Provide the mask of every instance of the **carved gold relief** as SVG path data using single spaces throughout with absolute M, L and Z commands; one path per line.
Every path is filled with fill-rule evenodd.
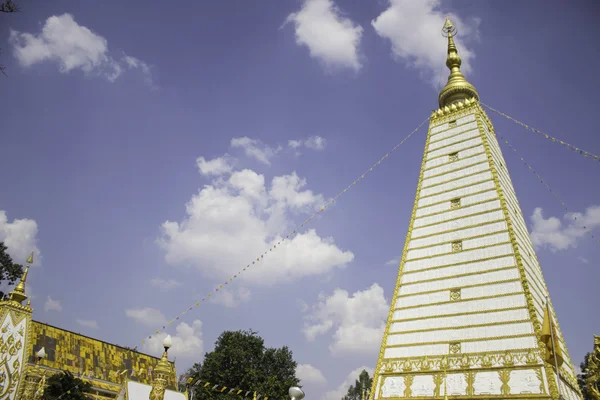
M 500 380 L 502 383 L 501 387 L 501 391 L 502 395 L 509 395 L 510 393 L 510 388 L 509 384 L 510 376 L 510 371 L 506 369 L 503 369 L 498 372 Z
M 459 288 L 455 288 L 450 290 L 450 300 L 453 301 L 457 301 L 461 299 L 461 289 Z
M 452 209 L 456 209 L 461 207 L 461 199 L 459 198 L 455 198 L 450 201 L 450 208 Z
M 451 342 L 449 345 L 449 351 L 451 354 L 455 354 L 460 353 L 461 349 L 461 347 L 460 342 Z

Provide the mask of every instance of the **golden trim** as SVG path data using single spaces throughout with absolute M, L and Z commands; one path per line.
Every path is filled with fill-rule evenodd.
M 391 358 L 386 358 L 386 364 L 394 363 L 399 364 L 405 363 L 406 361 L 417 362 L 426 360 L 430 361 L 431 366 L 439 368 L 440 367 L 440 363 L 444 358 L 448 359 L 447 367 L 450 372 L 455 370 L 451 368 L 460 365 L 456 362 L 464 356 L 460 355 L 454 356 L 444 353 L 434 355 L 422 356 Z M 506 350 L 501 350 L 481 352 L 476 352 L 468 353 L 469 357 L 474 358 L 486 356 L 504 356 L 508 353 L 515 358 L 519 357 L 523 357 L 531 351 L 535 356 L 539 356 L 540 349 L 536 348 L 526 348 L 524 349 L 514 349 L 507 352 Z M 529 368 L 533 366 L 539 366 L 542 364 L 537 362 L 533 363 L 529 363 L 526 365 L 515 365 L 514 368 L 519 369 Z M 383 375 L 397 374 L 397 372 L 384 372 Z M 436 371 L 435 369 L 431 369 L 423 372 Z M 503 367 L 493 367 L 490 368 L 505 368 Z M 459 367 L 458 369 L 464 369 Z
M 466 241 L 473 240 L 495 235 L 502 233 L 508 233 L 508 229 L 503 229 L 501 230 L 492 232 L 463 238 L 460 240 Z M 414 247 L 409 248 L 409 251 L 426 249 L 444 245 L 452 243 L 455 240 L 448 240 L 446 241 L 437 243 L 429 245 Z
M 452 151 L 452 152 L 444 154 L 437 156 L 430 157 L 426 159 L 426 163 L 436 159 L 444 157 L 448 157 L 451 154 L 455 152 L 456 151 Z M 483 145 L 480 142 L 479 144 L 467 147 L 464 148 L 459 150 L 458 152 L 462 152 L 476 148 Z M 435 167 L 437 167 L 450 163 L 450 161 L 446 162 Z M 433 167 L 429 167 L 427 170 L 432 168 Z
M 417 333 L 436 331 L 451 330 L 458 329 L 466 329 L 484 327 L 490 326 L 507 325 L 523 323 L 527 323 L 532 322 L 528 319 L 524 320 L 516 320 L 504 321 L 487 323 L 464 325 L 453 325 L 450 327 L 435 327 L 423 329 L 417 329 L 395 332 L 390 332 L 389 335 L 397 335 Z
M 525 293 L 521 291 L 519 292 L 511 292 L 485 296 L 469 298 L 463 298 L 456 300 L 449 300 L 441 302 L 429 303 L 402 307 L 398 307 L 393 310 L 397 311 L 406 310 L 418 308 L 425 308 L 431 306 L 435 306 L 444 305 L 452 303 L 467 303 L 465 302 L 484 300 L 503 297 L 509 297 L 514 295 L 525 294 Z
M 490 168 L 483 170 L 474 172 L 469 174 L 461 175 L 460 177 L 447 180 L 437 183 L 426 186 L 423 186 L 423 189 L 429 189 L 437 187 L 443 185 L 458 181 L 458 180 L 467 178 L 486 172 L 491 172 Z M 465 168 L 460 168 L 463 169 Z
M 445 130 L 442 130 L 434 134 L 432 134 L 432 137 L 434 137 L 446 132 L 450 131 L 452 129 L 463 127 L 469 124 L 475 124 L 475 127 L 471 129 L 465 130 L 458 133 L 455 133 L 449 136 L 445 137 L 441 139 L 431 141 L 430 144 L 434 144 L 447 139 L 452 138 L 473 130 L 477 130 L 476 121 L 477 120 L 473 120 L 462 124 L 451 127 Z
M 517 269 L 516 265 L 512 265 L 514 266 L 502 267 L 496 268 L 483 271 L 478 271 L 461 274 L 452 275 L 446 277 L 432 278 L 424 280 L 410 282 L 406 282 L 402 285 L 409 285 L 430 282 L 443 280 L 455 278 L 460 278 L 473 275 L 478 275 L 506 270 Z
M 477 250 L 481 250 L 486 248 L 504 245 L 512 243 L 510 241 L 500 242 L 491 244 L 487 244 L 475 247 L 469 248 L 465 248 L 463 245 L 466 239 L 458 239 L 451 242 L 452 246 L 451 251 L 432 255 L 413 258 L 407 259 L 406 262 L 420 261 L 428 259 L 434 259 L 434 258 L 446 256 L 458 253 L 464 253 Z M 469 260 L 469 262 L 478 261 L 479 259 L 475 260 Z M 429 267 L 432 268 L 438 268 L 436 267 Z M 509 253 L 505 255 L 510 255 Z
M 423 235 L 423 236 L 414 237 L 413 240 L 419 240 L 424 238 L 428 238 L 443 234 L 459 232 L 459 231 L 467 229 L 476 228 L 486 225 L 491 224 L 502 222 L 507 222 L 503 219 L 497 219 L 499 220 L 486 221 L 484 222 L 471 225 L 468 225 L 464 227 L 457 228 L 444 231 L 440 231 L 432 234 Z M 498 210 L 497 210 L 493 212 L 500 211 Z
M 424 178 L 424 183 L 428 180 L 459 172 L 466 169 L 481 165 L 488 165 L 487 159 L 483 161 L 480 161 L 462 166 L 451 170 Z M 458 178 L 454 178 L 450 180 L 446 180 L 442 182 L 449 182 L 453 180 L 456 180 Z M 423 186 L 426 187 L 432 187 L 435 185 L 431 185 L 427 186 Z
M 501 208 L 496 208 L 492 209 L 468 214 L 442 220 L 438 222 L 415 226 L 414 229 L 419 229 L 433 226 L 448 222 L 450 222 L 474 216 L 479 216 L 484 214 L 502 210 Z M 465 205 L 460 207 L 460 208 L 441 211 L 434 214 L 424 216 L 416 217 L 415 220 L 431 216 L 438 215 L 448 212 L 456 211 L 460 209 L 467 209 L 471 207 L 483 204 L 494 201 L 499 201 L 499 199 L 495 199 L 487 200 L 471 204 L 473 205 Z M 450 202 L 450 200 L 447 201 Z
M 459 266 L 464 265 L 493 260 L 496 259 L 508 257 L 514 257 L 514 254 L 508 253 L 502 255 L 483 258 L 479 258 L 474 260 L 470 260 L 436 266 L 418 269 L 404 272 L 405 274 L 409 274 L 424 272 L 433 270 Z M 498 245 L 493 246 L 506 245 L 511 243 L 503 243 Z M 406 260 L 406 262 L 413 261 L 415 260 Z M 479 271 L 480 273 L 485 271 Z M 485 246 L 488 247 L 493 247 L 491 246 Z
M 495 191 L 495 187 L 490 189 L 486 189 L 472 193 L 459 196 L 456 196 L 462 199 L 469 197 L 475 196 L 481 194 L 492 191 Z M 424 209 L 442 204 L 447 202 L 451 199 L 447 199 L 424 206 L 419 206 L 416 211 L 420 211 Z M 420 218 L 421 216 L 417 217 Z M 425 214 L 428 215 L 430 214 Z
M 471 155 L 465 156 L 466 157 L 460 159 L 460 161 L 468 160 L 468 159 L 476 157 L 485 154 L 485 149 L 483 152 L 477 153 Z M 437 168 L 440 168 L 449 164 L 451 164 L 451 162 L 447 162 L 433 167 L 426 168 L 423 172 L 427 172 Z M 434 177 L 442 174 L 437 174 L 430 176 Z M 428 177 L 424 177 L 424 179 L 430 179 L 429 175 Z
M 479 138 L 477 134 L 473 137 L 464 139 L 442 146 L 434 148 L 430 150 L 429 149 L 427 154 L 428 154 L 435 151 L 442 150 L 446 148 L 454 145 L 461 144 L 470 140 Z M 447 138 L 444 138 L 433 143 L 439 143 L 439 142 L 453 137 L 457 137 L 457 136 L 472 132 L 476 132 L 478 128 L 476 126 L 475 128 L 460 133 Z M 476 124 L 476 121 L 472 121 L 475 122 Z M 460 151 L 462 150 L 457 150 Z
M 420 196 L 419 200 L 439 195 L 444 194 L 461 189 L 463 189 L 469 187 L 476 186 L 476 185 L 488 182 L 493 182 L 492 178 L 487 178 L 487 179 L 475 182 L 465 185 L 459 186 L 455 188 L 450 189 L 434 193 L 433 194 Z M 485 171 L 488 172 L 490 171 Z
M 463 189 L 467 187 L 475 186 L 475 185 L 486 182 L 492 182 L 492 178 L 487 178 L 487 179 L 464 185 L 455 187 L 455 188 L 445 190 L 431 194 L 421 196 L 419 200 L 442 194 L 448 193 L 456 190 Z M 472 174 L 466 175 L 465 176 L 460 178 L 460 179 L 474 176 L 478 174 L 481 174 L 489 172 L 491 173 L 491 170 L 485 170 L 487 171 L 483 171 Z M 429 186 L 431 187 L 423 188 L 424 189 L 428 189 L 435 186 Z M 444 183 L 446 183 L 453 182 L 451 181 L 447 182 Z
M 467 289 L 477 287 L 507 283 L 516 282 L 520 281 L 520 279 L 509 279 L 497 281 L 461 286 L 460 289 Z M 447 288 L 438 289 L 421 292 L 412 293 L 408 294 L 399 294 L 398 297 L 401 298 L 406 298 L 414 296 L 430 294 L 447 291 L 452 289 L 452 287 Z
M 477 338 L 469 339 L 460 339 L 460 343 L 482 342 L 498 340 L 513 339 L 531 337 L 536 337 L 534 333 L 530 333 L 526 334 L 506 335 Z M 394 345 L 388 345 L 386 349 L 400 348 L 411 347 L 423 346 L 436 345 L 440 345 L 454 343 L 457 341 L 451 340 L 447 340 L 445 341 L 424 342 L 416 343 L 409 343 Z

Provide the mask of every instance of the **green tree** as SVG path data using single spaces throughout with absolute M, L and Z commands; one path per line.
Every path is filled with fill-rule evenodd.
M 368 391 L 370 391 L 372 383 L 372 379 L 367 371 L 363 370 L 359 375 L 359 379 L 355 381 L 355 384 L 350 386 L 346 395 L 347 396 L 342 397 L 342 400 L 360 400 L 364 397 L 367 398 Z
M 0 1 L 0 13 L 14 13 L 20 11 L 20 7 L 11 0 L 3 0 L 5 1 Z M 5 70 L 5 66 L 4 65 L 0 65 L 0 72 L 6 76 Z M 0 55 L 1 53 L 1 48 L 0 50 Z
M 9 285 L 13 285 L 22 275 L 23 271 L 23 266 L 19 264 L 13 263 L 13 261 L 9 254 L 6 252 L 7 248 L 2 241 L 0 244 L 0 284 L 5 282 Z M 4 293 L 0 290 L 0 299 L 4 297 Z
M 211 400 L 216 399 L 220 400 L 239 399 L 239 397 L 228 393 L 231 389 L 236 388 L 242 390 L 256 392 L 262 395 L 277 398 L 287 398 L 289 388 L 293 386 L 299 386 L 300 381 L 295 374 L 297 363 L 293 360 L 292 353 L 287 347 L 275 348 L 267 348 L 258 333 L 251 331 L 227 331 L 222 333 L 217 340 L 213 351 L 205 354 L 203 364 L 197 363 L 185 373 L 185 379 L 192 377 L 196 382 L 199 378 L 203 383 L 195 387 L 195 393 L 194 398 Z M 222 393 L 211 388 L 218 384 L 220 389 L 224 386 L 228 388 Z M 208 386 L 204 386 L 204 382 L 211 382 Z
M 65 371 L 53 375 L 47 380 L 47 386 L 44 392 L 43 399 L 46 400 L 55 400 L 59 399 L 66 400 L 89 400 L 90 397 L 85 395 L 92 392 L 92 385 L 76 377 L 71 372 Z

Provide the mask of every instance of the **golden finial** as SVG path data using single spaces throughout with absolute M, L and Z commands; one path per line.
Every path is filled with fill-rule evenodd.
M 10 300 L 15 301 L 21 304 L 27 297 L 25 293 L 25 284 L 27 279 L 28 271 L 30 267 L 33 262 L 33 256 L 34 252 L 32 251 L 30 255 L 26 261 L 26 266 L 20 281 L 10 294 L 9 296 Z
M 440 108 L 451 105 L 456 102 L 472 98 L 479 99 L 478 94 L 474 86 L 468 82 L 460 70 L 462 61 L 459 55 L 453 38 L 457 35 L 457 30 L 447 16 L 442 32 L 443 36 L 448 38 L 448 45 L 446 65 L 450 70 L 450 75 L 445 86 L 441 91 L 438 98 Z

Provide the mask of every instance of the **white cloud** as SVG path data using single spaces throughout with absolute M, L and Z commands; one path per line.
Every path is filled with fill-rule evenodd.
M 81 326 L 93 329 L 98 329 L 99 327 L 96 320 L 87 320 L 77 319 L 76 322 Z
M 302 147 L 305 147 L 312 150 L 321 151 L 325 149 L 326 145 L 326 139 L 322 137 L 318 136 L 312 136 L 305 140 L 288 140 L 288 147 L 294 149 L 298 149 Z
M 155 287 L 164 292 L 169 291 L 177 287 L 181 286 L 181 282 L 171 279 L 168 280 L 160 278 L 155 278 L 150 281 L 151 285 Z
M 349 387 L 355 384 L 356 380 L 359 378 L 360 374 L 363 370 L 367 371 L 372 378 L 375 369 L 367 367 L 360 367 L 350 372 L 343 382 L 334 390 L 328 392 L 321 398 L 324 400 L 338 400 L 344 397 L 347 393 Z
M 60 302 L 60 301 L 52 299 L 49 295 L 44 305 L 44 309 L 46 312 L 51 311 L 55 311 L 59 312 L 62 311 L 62 306 Z
M 347 68 L 357 71 L 362 67 L 359 54 L 359 47 L 363 32 L 362 27 L 343 15 L 339 8 L 334 4 L 333 0 L 305 0 L 299 12 L 291 13 L 287 18 L 284 25 L 290 22 L 294 24 L 295 29 L 296 43 L 301 46 L 306 46 L 310 52 L 310 56 L 322 62 L 328 69 Z
M 202 328 L 202 322 L 199 320 L 195 320 L 192 325 L 182 322 L 177 326 L 175 334 L 171 334 L 173 346 L 169 349 L 169 356 L 174 357 L 189 359 L 196 361 L 204 354 L 204 346 Z M 163 352 L 163 342 L 167 334 L 161 333 L 147 340 L 143 346 L 145 351 L 156 356 L 160 356 Z
M 534 246 L 541 248 L 549 248 L 551 252 L 576 247 L 579 240 L 586 236 L 588 230 L 593 230 L 600 227 L 600 205 L 595 205 L 587 208 L 584 214 L 580 213 L 571 213 L 563 216 L 564 224 L 558 217 L 551 217 L 544 219 L 542 212 L 542 208 L 536 207 L 531 217 L 531 238 Z
M 267 145 L 256 139 L 252 139 L 247 137 L 241 137 L 237 138 L 233 138 L 230 143 L 231 147 L 235 148 L 239 148 L 243 149 L 247 157 L 253 158 L 264 164 L 269 165 L 271 164 L 270 161 L 280 150 L 281 152 L 281 147 L 273 148 Z
M 108 80 L 113 82 L 120 77 L 125 69 L 136 69 L 140 70 L 146 82 L 153 86 L 150 68 L 147 64 L 136 58 L 123 54 L 120 61 L 111 56 L 108 49 L 108 43 L 106 39 L 84 26 L 78 24 L 70 13 L 57 16 L 52 16 L 48 18 L 39 34 L 23 33 L 11 30 L 10 39 L 15 57 L 23 67 L 29 67 L 47 61 L 57 62 L 60 73 L 68 73 L 74 70 L 80 70 L 89 75 L 103 76 Z
M 125 312 L 126 316 L 134 320 L 139 323 L 150 326 L 155 326 L 162 325 L 166 322 L 166 318 L 162 312 L 156 309 L 145 307 L 146 308 L 134 309 L 126 309 Z
M 300 380 L 302 385 L 307 383 L 320 384 L 324 384 L 327 382 L 323 374 L 320 370 L 313 366 L 309 364 L 298 364 L 296 368 L 296 375 Z
M 15 219 L 11 222 L 9 222 L 5 211 L 0 210 L 0 240 L 7 248 L 7 252 L 15 263 L 20 264 L 24 264 L 31 252 L 34 251 L 34 265 L 39 265 L 41 262 L 41 257 L 39 249 L 37 247 L 37 240 L 36 236 L 38 231 L 38 227 L 36 221 L 31 219 Z
M 478 38 L 478 30 L 479 20 L 474 18 L 467 21 L 452 13 L 443 13 L 440 7 L 442 0 L 388 0 L 388 8 L 372 21 L 372 25 L 378 35 L 390 41 L 393 55 L 396 59 L 404 61 L 406 65 L 420 69 L 424 77 L 436 86 L 440 78 L 440 69 L 444 67 L 443 76 L 448 77 L 448 71 L 444 65 L 447 52 L 447 42 L 440 34 L 447 15 L 450 19 L 457 28 L 460 35 L 455 39 L 462 62 L 461 70 L 467 75 L 472 69 L 471 63 L 475 55 L 473 49 L 465 45 L 464 41 Z
M 397 266 L 399 266 L 400 261 L 401 257 L 399 256 L 394 258 L 386 262 L 386 265 Z
M 323 204 L 323 196 L 304 189 L 306 182 L 294 173 L 273 178 L 270 187 L 266 186 L 264 176 L 247 169 L 235 172 L 226 180 L 220 178 L 205 186 L 194 195 L 186 206 L 187 217 L 181 222 L 166 221 L 162 225 L 162 235 L 156 240 L 164 251 L 166 260 L 169 264 L 193 267 L 216 279 L 226 279 L 237 273 L 274 245 L 278 246 L 239 278 L 257 284 L 268 284 L 309 276 L 325 274 L 342 267 L 354 259 L 352 252 L 339 250 L 332 238 L 320 238 L 314 229 L 295 235 L 291 239 L 281 240 L 293 227 L 290 215 L 294 213 L 310 213 Z
M 305 337 L 311 342 L 318 336 L 335 329 L 332 335 L 333 341 L 329 347 L 331 352 L 335 354 L 346 353 L 375 353 L 379 349 L 389 309 L 388 304 L 384 297 L 383 289 L 376 283 L 364 291 L 357 291 L 351 297 L 347 291 L 336 288 L 331 296 L 319 295 L 320 302 L 315 305 L 304 326 Z
M 203 157 L 198 157 L 196 161 L 197 166 L 199 170 L 202 175 L 213 176 L 217 176 L 226 174 L 230 174 L 233 170 L 233 159 L 229 155 L 225 155 L 208 161 Z
M 219 294 L 211 297 L 211 303 L 218 304 L 222 305 L 228 308 L 232 308 L 236 307 L 240 304 L 250 301 L 251 293 L 249 289 L 244 287 L 237 287 L 236 289 L 226 288 L 220 289 Z
M 578 260 L 585 264 L 588 264 L 589 262 L 590 261 L 586 258 L 582 256 L 580 256 L 579 255 Z

